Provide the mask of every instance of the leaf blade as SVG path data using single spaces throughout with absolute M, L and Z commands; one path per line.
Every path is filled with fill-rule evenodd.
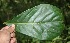
M 27 10 L 19 15 L 13 19 L 7 22 L 6 24 L 10 24 L 8 23 L 13 24 L 17 25 L 16 26 L 16 31 L 21 33 L 24 34 L 25 34 L 32 37 L 36 38 L 40 40 L 51 40 L 59 35 L 60 35 L 60 34 L 62 31 L 64 27 L 63 21 L 64 19 L 62 14 L 58 8 L 54 6 L 47 4 L 43 4 L 39 5 L 28 10 Z

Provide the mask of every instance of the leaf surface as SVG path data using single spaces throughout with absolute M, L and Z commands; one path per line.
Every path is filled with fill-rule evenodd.
M 16 16 L 18 17 L 16 17 L 11 20 L 6 22 L 7 25 L 11 24 L 15 24 L 16 26 L 16 31 L 29 36 L 36 38 L 40 40 L 51 40 L 56 37 L 59 36 L 64 28 L 63 20 L 64 20 L 63 16 L 60 10 L 56 7 L 49 4 L 41 4 L 25 11 L 18 15 Z

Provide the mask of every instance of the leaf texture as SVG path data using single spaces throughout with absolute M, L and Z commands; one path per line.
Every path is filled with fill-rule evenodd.
M 36 38 L 40 40 L 51 40 L 56 37 L 60 35 L 60 34 L 64 28 L 64 24 L 63 23 L 64 19 L 62 14 L 60 10 L 61 9 L 59 9 L 56 7 L 49 4 L 41 4 L 25 11 L 18 15 L 16 16 L 18 17 L 16 17 L 11 20 L 6 22 L 5 24 L 8 24 L 6 25 L 11 24 L 15 24 L 16 26 L 16 31 L 29 36 Z

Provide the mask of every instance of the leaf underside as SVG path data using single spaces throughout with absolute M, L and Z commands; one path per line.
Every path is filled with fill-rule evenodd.
M 15 24 L 16 26 L 16 31 L 29 36 L 36 38 L 40 40 L 51 40 L 56 37 L 60 35 L 60 34 L 64 28 L 63 20 L 64 20 L 63 16 L 60 10 L 56 7 L 49 4 L 41 4 L 25 11 L 18 15 L 16 15 L 18 16 L 14 18 L 11 20 L 6 22 L 7 26 L 9 24 Z

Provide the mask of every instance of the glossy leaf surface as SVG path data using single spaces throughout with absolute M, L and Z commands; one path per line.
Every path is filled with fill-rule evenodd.
M 9 24 L 15 24 L 16 26 L 16 31 L 29 36 L 36 38 L 40 40 L 51 40 L 56 37 L 60 35 L 60 34 L 64 28 L 63 20 L 64 20 L 63 16 L 61 12 L 57 7 L 47 4 L 41 4 L 25 11 L 18 15 L 16 16 L 18 17 L 16 17 L 11 20 L 6 22 L 7 26 Z

